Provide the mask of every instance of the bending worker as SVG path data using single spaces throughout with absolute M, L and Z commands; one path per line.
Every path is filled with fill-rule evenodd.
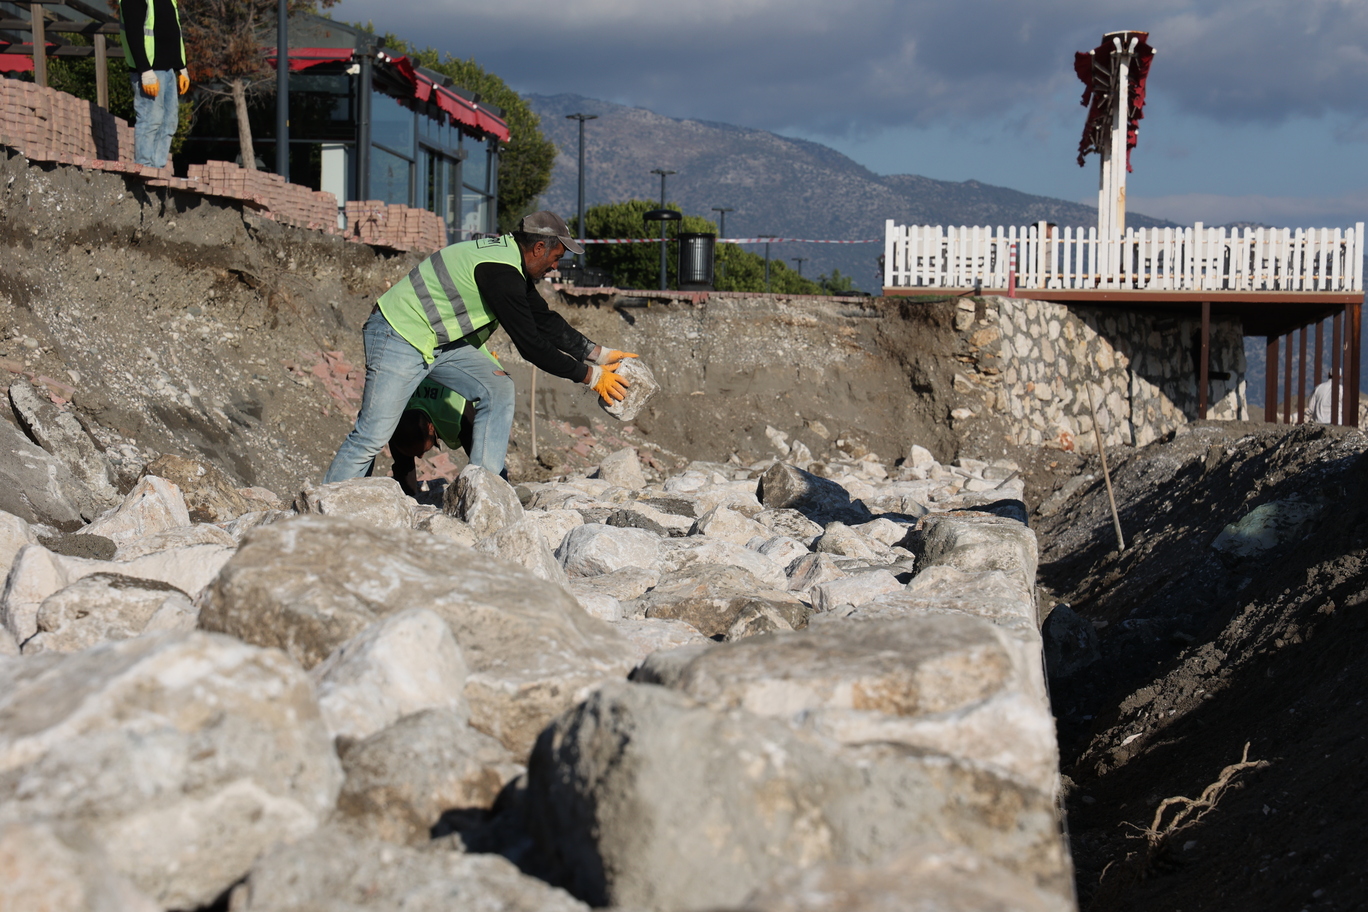
M 407 496 L 418 497 L 416 461 L 435 447 L 439 439 L 450 449 L 464 448 L 468 455 L 471 444 L 471 420 L 474 408 L 460 395 L 430 380 L 424 380 L 411 397 L 395 431 L 388 442 L 393 461 L 393 475 Z
M 605 348 L 586 338 L 550 309 L 535 286 L 567 251 L 582 253 L 564 221 L 553 212 L 543 211 L 524 217 L 510 235 L 451 244 L 426 259 L 381 297 L 363 329 L 367 374 L 360 413 L 325 474 L 325 483 L 369 475 L 374 459 L 393 434 L 413 392 L 428 378 L 473 403 L 469 461 L 502 475 L 514 411 L 514 385 L 508 374 L 481 349 L 496 328 L 502 325 L 522 357 L 545 372 L 589 386 L 606 402 L 623 399 L 628 382 L 615 373 L 621 359 L 636 355 Z

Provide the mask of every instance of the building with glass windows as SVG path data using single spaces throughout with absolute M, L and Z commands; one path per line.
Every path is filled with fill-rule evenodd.
M 292 182 L 335 194 L 340 208 L 349 200 L 376 200 L 427 209 L 445 219 L 450 243 L 497 232 L 496 213 L 499 147 L 510 135 L 501 110 L 450 84 L 449 77 L 414 65 L 406 57 L 389 55 L 377 35 L 313 15 L 299 13 L 290 18 L 290 175 Z M 180 157 L 189 163 L 240 159 L 235 116 L 229 103 L 198 119 Z M 268 96 L 248 106 L 258 168 L 275 170 L 275 98 Z

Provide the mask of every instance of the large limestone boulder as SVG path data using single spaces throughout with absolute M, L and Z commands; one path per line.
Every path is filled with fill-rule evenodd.
M 440 616 L 453 632 L 470 669 L 465 690 L 473 725 L 523 755 L 546 722 L 572 704 L 583 691 L 608 678 L 622 677 L 632 666 L 633 650 L 609 625 L 586 616 L 570 593 L 517 566 L 419 532 L 379 530 L 328 517 L 301 517 L 289 522 L 252 532 L 201 599 L 200 627 L 234 635 L 248 642 L 283 648 L 308 669 L 322 661 L 338 646 L 376 620 L 410 607 L 425 607 Z
M 462 652 L 446 623 L 438 615 L 424 608 L 410 608 L 380 619 L 335 649 L 331 655 L 309 672 L 316 686 L 320 710 L 331 735 L 361 740 L 387 727 L 406 715 L 440 707 L 466 719 L 469 713 L 463 697 L 467 668 Z
M 160 551 L 205 544 L 236 548 L 237 541 L 230 532 L 216 525 L 204 523 L 197 523 L 190 526 L 152 534 L 144 537 L 125 539 L 117 544 L 113 559 L 117 561 L 127 561 Z
M 521 873 L 510 861 L 493 854 L 470 855 L 454 852 L 427 852 L 373 840 L 359 839 L 331 826 L 292 845 L 279 847 L 258 861 L 244 884 L 234 890 L 231 907 L 236 912 L 400 912 L 589 912 L 589 908 L 562 891 Z
M 0 824 L 43 821 L 86 840 L 103 851 L 111 867 L 165 908 L 193 908 L 207 904 L 241 877 L 269 845 L 306 836 L 330 812 L 343 778 L 324 727 L 307 677 L 286 655 L 225 638 L 196 632 L 136 638 L 65 656 L 54 654 L 0 664 Z
M 591 577 L 629 567 L 649 569 L 655 566 L 660 556 L 660 544 L 657 536 L 643 530 L 613 527 L 599 523 L 583 524 L 569 531 L 557 552 L 557 556 L 569 577 Z
M 0 589 L 1 589 L 17 554 L 25 545 L 38 543 L 38 538 L 26 520 L 12 514 L 0 511 Z
M 728 541 L 744 546 L 757 537 L 764 538 L 770 530 L 740 513 L 725 506 L 719 506 L 710 510 L 696 520 L 690 534 L 703 535 Z
M 770 529 L 773 533 L 794 539 L 810 549 L 822 535 L 824 530 L 822 525 L 813 521 L 797 510 L 788 508 L 767 509 L 753 517 L 756 521 Z
M 358 523 L 377 529 L 407 529 L 411 526 L 413 501 L 404 494 L 397 480 L 390 478 L 370 477 L 316 485 L 307 485 L 295 499 L 294 508 L 299 513 L 349 518 Z
M 1034 587 L 1038 560 L 1037 544 L 1035 534 L 1016 520 L 983 513 L 966 511 L 947 514 L 932 514 L 922 519 L 919 567 L 947 565 L 966 572 L 1001 571 L 1012 576 L 1028 589 Z
M 634 646 L 638 663 L 655 652 L 674 650 L 683 646 L 700 645 L 711 645 L 712 641 L 685 621 L 662 618 L 629 618 L 614 622 L 613 626 Z
M 836 564 L 836 560 L 831 555 L 823 553 L 809 553 L 794 560 L 786 570 L 787 588 L 796 592 L 807 592 L 817 585 L 846 577 L 848 574 Z
M 806 620 L 806 609 L 802 602 L 788 591 L 770 588 L 743 569 L 716 565 L 697 565 L 662 578 L 660 584 L 643 598 L 646 617 L 683 620 L 707 637 L 726 635 L 736 621 L 750 609 L 771 609 L 785 620 L 791 629 L 803 626 Z
M 717 712 L 651 684 L 608 684 L 559 719 L 539 738 L 529 766 L 528 823 L 559 883 L 592 905 L 636 906 L 669 912 L 734 907 L 785 869 L 823 863 L 882 864 L 918 842 L 944 837 L 1016 873 L 1029 875 L 1043 886 L 1068 890 L 1067 868 L 1050 797 L 949 759 L 897 746 L 839 747 L 791 730 L 782 722 L 741 712 Z
M 216 545 L 201 545 L 163 550 L 127 561 L 105 561 L 56 554 L 39 545 L 29 545 L 20 550 L 13 563 L 0 604 L 0 621 L 21 643 L 38 632 L 37 618 L 40 605 L 51 595 L 85 577 L 100 573 L 160 582 L 179 589 L 194 599 L 217 574 L 233 553 L 233 548 Z
M 1031 878 L 1009 872 L 973 851 L 932 840 L 918 844 L 885 865 L 823 865 L 786 871 L 744 903 L 744 912 L 951 912 L 1074 912 L 1076 905 L 1068 893 L 1041 889 Z
M 189 631 L 195 629 L 198 611 L 185 593 L 170 584 L 107 573 L 98 573 L 83 578 L 47 597 L 40 605 L 37 614 L 37 633 L 23 644 L 22 651 L 25 656 L 45 652 L 76 652 L 106 641 L 124 640 L 147 633 Z
M 161 477 L 177 485 L 183 494 L 191 520 L 197 523 L 210 523 L 227 522 L 259 508 L 244 496 L 229 477 L 213 464 L 203 460 L 168 454 L 159 457 L 144 468 L 143 474 Z
M 505 480 L 480 466 L 471 464 L 462 469 L 454 484 L 448 487 L 444 495 L 444 511 L 469 524 L 478 539 L 485 538 L 522 519 L 525 511 L 514 488 Z
M 703 537 L 692 537 L 683 540 L 672 542 L 663 549 L 660 568 L 667 573 L 680 573 L 705 565 L 716 565 L 734 567 L 748 572 L 768 587 L 783 589 L 788 587 L 787 575 L 772 560 L 744 546 L 728 541 Z
M 175 484 L 155 476 L 144 476 L 116 508 L 104 514 L 82 530 L 82 534 L 103 536 L 119 543 L 177 529 L 189 527 L 191 523 L 186 505 L 180 490 Z
M 608 525 L 626 528 L 635 528 L 644 530 L 658 536 L 681 537 L 689 535 L 696 520 L 692 517 L 669 512 L 657 508 L 646 502 L 636 502 L 627 504 L 610 514 L 606 520 Z
M 470 727 L 462 715 L 436 708 L 406 716 L 393 725 L 347 748 L 341 760 L 346 777 L 337 805 L 337 820 L 354 831 L 390 842 L 419 845 L 431 839 L 431 831 L 446 811 L 469 814 L 490 808 L 504 785 L 524 772 L 524 768 L 498 741 Z
M 110 462 L 73 413 L 59 408 L 24 379 L 18 378 L 11 382 L 8 393 L 14 414 L 27 434 L 45 450 L 63 463 L 89 494 L 89 507 L 94 514 L 117 506 L 122 500 L 116 488 L 116 474 Z
M 600 463 L 598 473 L 599 478 L 615 486 L 634 491 L 642 489 L 647 485 L 636 449 L 629 447 L 617 451 L 604 458 Z
M 17 428 L 7 421 L 0 420 L 0 509 L 31 523 L 49 525 L 68 532 L 80 527 L 85 518 L 92 518 L 100 512 L 93 505 L 92 496 L 82 483 L 74 477 L 64 463 L 31 441 Z
M 858 606 L 871 601 L 887 593 L 903 591 L 903 586 L 890 571 L 879 569 L 856 574 L 814 585 L 809 591 L 813 612 L 824 612 L 843 604 Z
M 1051 795 L 1057 789 L 1057 759 L 1052 718 L 1039 669 L 1039 648 L 1030 648 L 980 618 L 947 614 L 824 626 L 808 632 L 729 643 L 700 654 L 686 664 L 657 662 L 648 656 L 634 678 L 670 686 L 717 710 L 742 709 L 760 715 L 785 719 L 848 744 L 880 742 L 900 743 L 975 762 Z
M 523 519 L 497 531 L 473 545 L 476 550 L 522 566 L 540 579 L 564 586 L 569 584 L 569 578 L 542 533 L 540 524 L 528 519 Z
M 584 523 L 583 517 L 577 510 L 565 509 L 555 509 L 551 510 L 529 510 L 525 512 L 525 520 L 534 523 L 539 528 L 554 553 L 559 548 L 565 537 L 570 531 Z
M 161 907 L 124 877 L 111 869 L 107 860 L 97 847 L 70 845 L 46 822 L 6 824 L 0 827 L 0 908 L 17 912 L 160 912 Z M 80 843 L 79 835 L 72 841 Z
M 794 509 L 813 521 L 825 525 L 830 522 L 861 523 L 872 519 L 866 507 L 852 501 L 850 493 L 837 483 L 783 463 L 777 463 L 761 476 L 755 495 L 767 510 Z

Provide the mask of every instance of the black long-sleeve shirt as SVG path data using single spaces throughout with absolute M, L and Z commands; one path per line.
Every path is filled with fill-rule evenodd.
M 596 345 L 572 327 L 558 314 L 552 311 L 536 289 L 535 283 L 512 266 L 504 263 L 481 263 L 474 268 L 474 277 L 482 299 L 507 333 L 522 357 L 547 373 L 576 382 L 583 382 L 589 369 L 585 361 Z
M 182 35 L 176 7 L 170 0 L 120 0 L 121 20 L 136 72 L 144 72 L 148 70 L 179 70 L 188 66 L 182 55 Z M 154 4 L 155 19 L 154 60 L 148 61 L 143 38 L 143 30 L 149 2 Z

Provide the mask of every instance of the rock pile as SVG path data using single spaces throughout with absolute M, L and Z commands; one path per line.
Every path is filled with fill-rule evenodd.
M 157 464 L 196 491 L 149 473 L 116 506 L 74 531 L 76 495 L 27 498 L 28 516 L 0 513 L 0 558 L 8 569 L 0 610 L 0 907 L 65 909 L 194 909 L 222 899 L 247 912 L 309 908 L 567 910 L 599 906 L 660 910 L 830 910 L 856 908 L 1072 909 L 1071 876 L 1056 816 L 1057 762 L 1033 599 L 1036 553 L 1011 465 L 939 465 L 918 448 L 897 467 L 870 461 L 826 464 L 823 478 L 787 464 L 706 465 L 651 483 L 631 450 L 614 455 L 594 475 L 514 487 L 475 466 L 464 470 L 441 508 L 414 503 L 388 478 L 309 487 L 279 510 L 259 490 L 223 491 L 224 476 L 179 458 Z

